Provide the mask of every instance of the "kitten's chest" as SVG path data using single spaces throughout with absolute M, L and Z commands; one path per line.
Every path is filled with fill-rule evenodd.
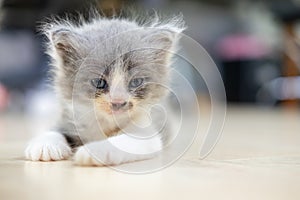
M 83 119 L 79 122 L 77 122 L 81 125 L 79 125 L 80 133 L 85 140 L 90 141 L 106 139 L 108 137 L 110 137 L 119 134 L 123 131 L 121 130 L 126 127 L 127 121 L 125 120 L 113 120 L 108 118 L 91 116 L 90 118 Z

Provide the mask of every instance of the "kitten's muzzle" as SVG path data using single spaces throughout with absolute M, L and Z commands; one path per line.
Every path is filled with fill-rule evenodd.
M 127 105 L 127 102 L 126 101 L 122 101 L 120 102 L 111 102 L 111 107 L 113 111 L 118 111 L 123 108 Z

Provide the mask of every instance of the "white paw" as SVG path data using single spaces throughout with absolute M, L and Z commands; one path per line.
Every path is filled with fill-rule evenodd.
M 35 138 L 30 142 L 25 151 L 25 158 L 33 161 L 54 161 L 68 159 L 72 154 L 71 148 L 68 145 L 64 137 L 64 136 L 59 133 L 51 131 L 36 138 Z
M 103 140 L 103 141 L 92 142 L 81 147 L 78 150 L 75 154 L 74 158 L 75 164 L 83 166 L 109 166 L 118 165 L 129 161 L 130 159 L 128 161 L 128 154 L 117 149 L 113 146 L 107 140 Z
M 76 165 L 85 166 L 104 166 L 104 164 L 98 161 L 96 157 L 94 159 L 93 156 L 88 151 L 84 145 L 83 147 L 79 147 L 73 158 L 74 161 Z
M 111 141 L 105 140 L 102 141 L 92 142 L 81 147 L 78 150 L 75 154 L 74 159 L 75 164 L 83 166 L 112 166 L 130 162 L 152 158 L 154 156 L 152 155 L 147 155 L 149 154 L 143 155 L 131 154 L 121 150 L 112 144 Z

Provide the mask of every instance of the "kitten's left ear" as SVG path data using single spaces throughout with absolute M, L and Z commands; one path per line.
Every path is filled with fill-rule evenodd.
M 185 29 L 184 23 L 182 19 L 183 18 L 176 18 L 175 20 L 171 20 L 172 23 L 168 23 L 156 26 L 150 27 L 151 30 L 145 38 L 149 42 L 149 46 L 158 50 L 156 53 L 161 57 L 159 58 L 164 59 L 164 56 L 168 56 L 168 51 L 170 51 L 175 50 L 177 42 L 179 41 L 181 34 Z
M 150 37 L 150 42 L 155 45 L 155 47 L 159 48 L 163 50 L 168 50 L 172 49 L 172 48 L 176 43 L 178 39 L 178 33 L 168 29 L 162 29 L 158 28 L 157 30 L 153 30 Z

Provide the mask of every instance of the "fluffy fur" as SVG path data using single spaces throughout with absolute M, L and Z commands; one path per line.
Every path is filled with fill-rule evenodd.
M 27 159 L 44 161 L 68 159 L 71 155 L 71 147 L 75 153 L 74 160 L 77 165 L 113 165 L 151 158 L 163 148 L 166 137 L 171 134 L 169 123 L 164 124 L 163 128 L 159 128 L 161 120 L 159 114 L 153 114 L 152 123 L 147 125 L 150 110 L 153 105 L 163 100 L 168 93 L 166 88 L 170 77 L 169 70 L 171 62 L 171 56 L 170 52 L 175 51 L 179 35 L 184 29 L 183 17 L 174 17 L 167 20 L 162 20 L 156 16 L 147 20 L 133 19 L 123 19 L 119 18 L 107 19 L 94 14 L 91 21 L 80 20 L 77 24 L 66 20 L 57 20 L 44 26 L 44 32 L 48 38 L 48 53 L 52 59 L 53 72 L 54 78 L 53 82 L 61 107 L 61 116 L 53 130 L 32 140 L 28 146 L 25 153 Z

